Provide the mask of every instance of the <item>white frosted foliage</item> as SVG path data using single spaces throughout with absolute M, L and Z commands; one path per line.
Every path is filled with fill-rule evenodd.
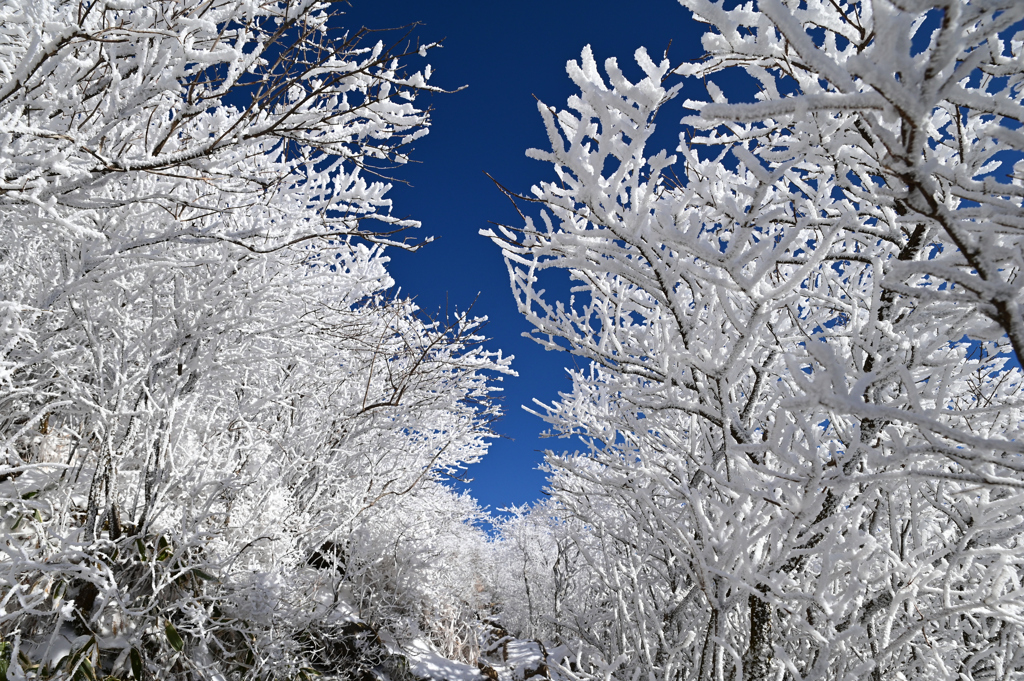
M 540 104 L 551 148 L 528 152 L 555 170 L 525 198 L 543 204 L 520 224 L 485 231 L 505 252 L 514 294 L 539 344 L 568 350 L 590 363 L 572 373 L 573 390 L 534 408 L 558 435 L 583 443 L 581 451 L 547 454 L 552 500 L 533 512 L 547 519 L 531 550 L 551 561 L 570 555 L 585 565 L 560 585 L 559 609 L 530 620 L 578 652 L 559 672 L 572 679 L 1010 679 L 1024 671 L 1023 463 L 1020 364 L 1024 349 L 1021 302 L 1024 90 L 1024 5 L 1018 2 L 760 1 L 730 8 L 708 0 L 682 0 L 708 28 L 704 58 L 673 68 L 636 53 L 644 78 L 631 83 L 611 58 L 600 69 L 589 48 L 567 70 L 579 91 L 562 111 Z M 666 104 L 681 97 L 694 113 L 683 118 L 677 148 L 670 154 L 651 143 L 654 128 L 676 124 Z M 573 294 L 562 298 L 541 289 L 545 269 L 567 272 Z M 724 78 L 749 85 L 749 98 L 731 102 L 721 87 Z
M 401 231 L 418 223 L 392 216 L 386 176 L 428 127 L 428 114 L 414 104 L 428 86 L 429 69 L 413 73 L 405 64 L 432 46 L 391 49 L 367 32 L 346 31 L 336 6 L 313 1 L 0 2 L 0 498 L 3 551 L 0 555 L 0 656 L 11 679 L 347 678 L 403 659 L 364 633 L 373 626 L 399 642 L 427 641 L 455 659 L 470 660 L 476 645 L 473 611 L 465 596 L 481 579 L 479 565 L 454 560 L 486 544 L 475 503 L 442 484 L 485 453 L 498 407 L 490 400 L 510 360 L 482 347 L 481 319 L 462 313 L 432 321 L 410 301 L 389 293 L 386 247 L 417 248 Z

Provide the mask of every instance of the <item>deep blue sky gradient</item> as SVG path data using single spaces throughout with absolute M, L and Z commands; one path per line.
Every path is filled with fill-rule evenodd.
M 575 90 L 565 71 L 566 61 L 578 58 L 584 45 L 591 44 L 599 64 L 613 55 L 631 80 L 641 77 L 632 55 L 642 45 L 657 62 L 671 40 L 669 58 L 674 63 L 701 56 L 700 38 L 705 28 L 674 0 L 649 0 L 633 3 L 604 0 L 523 0 L 513 3 L 492 3 L 463 0 L 352 0 L 346 26 L 380 28 L 422 22 L 415 34 L 425 42 L 445 39 L 443 48 L 431 51 L 425 60 L 411 60 L 414 69 L 430 62 L 434 72 L 430 83 L 449 89 L 468 86 L 460 92 L 416 100 L 419 106 L 433 106 L 431 133 L 416 143 L 412 156 L 418 162 L 396 171 L 410 186 L 396 185 L 392 194 L 397 215 L 423 221 L 419 236 L 435 235 L 439 239 L 414 254 L 392 251 L 391 271 L 403 293 L 412 296 L 430 314 L 473 306 L 474 313 L 488 316 L 489 346 L 515 356 L 514 367 L 520 376 L 504 379 L 504 417 L 495 427 L 505 437 L 494 442 L 486 459 L 469 470 L 471 493 L 492 510 L 536 500 L 543 494 L 544 474 L 537 470 L 544 449 L 573 450 L 580 446 L 571 440 L 538 438 L 546 424 L 520 407 L 536 398 L 549 403 L 570 386 L 564 369 L 575 361 L 569 353 L 549 352 L 521 336 L 529 327 L 516 310 L 499 248 L 477 233 L 492 221 L 516 225 L 521 222 L 510 203 L 484 174 L 485 170 L 511 190 L 526 194 L 534 183 L 555 177 L 549 165 L 524 157 L 527 147 L 546 148 L 547 140 L 535 98 L 561 109 Z M 678 120 L 660 119 L 666 147 L 674 148 Z

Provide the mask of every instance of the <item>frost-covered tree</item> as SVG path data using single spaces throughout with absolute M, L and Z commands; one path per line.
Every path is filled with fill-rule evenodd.
M 562 595 L 557 592 L 556 563 L 559 558 L 559 537 L 564 535 L 552 522 L 553 518 L 544 514 L 543 503 L 533 507 L 527 506 L 504 509 L 508 516 L 496 519 L 495 568 L 493 578 L 496 582 L 498 618 L 504 628 L 528 639 L 552 639 L 557 636 L 552 626 Z
M 396 232 L 417 224 L 391 216 L 387 182 L 374 177 L 406 160 L 407 145 L 425 132 L 429 117 L 412 102 L 428 85 L 429 67 L 413 73 L 404 64 L 429 49 L 388 33 L 390 47 L 365 30 L 345 30 L 337 5 L 310 1 L 24 2 L 0 0 L 0 500 L 4 546 L 0 555 L 0 661 L 10 678 L 297 678 L 316 673 L 346 677 L 386 663 L 391 649 L 378 637 L 423 637 L 455 656 L 472 654 L 471 568 L 424 573 L 424 556 L 450 556 L 485 545 L 484 535 L 469 523 L 480 511 L 441 482 L 484 453 L 495 410 L 489 376 L 509 370 L 507 360 L 481 347 L 480 320 L 465 314 L 430 321 L 410 301 L 390 297 L 384 247 L 407 245 Z
M 515 295 L 539 342 L 590 359 L 589 367 L 572 373 L 573 390 L 540 411 L 556 433 L 583 439 L 583 452 L 548 456 L 553 494 L 564 518 L 590 530 L 574 536 L 594 594 L 572 616 L 587 651 L 567 674 L 634 679 L 1007 679 L 1024 673 L 1024 495 L 1021 396 L 1024 161 L 1024 5 L 1014 0 L 765 0 L 732 6 L 703 0 L 681 0 L 708 28 L 703 59 L 674 68 L 637 51 L 644 79 L 630 83 L 612 58 L 601 74 L 589 48 L 567 70 L 579 90 L 563 111 L 540 105 L 552 148 L 529 154 L 554 166 L 556 176 L 522 199 L 542 205 L 523 225 L 487 232 L 505 252 Z M 703 85 L 711 101 L 690 96 L 675 155 L 649 147 L 655 124 L 670 125 L 665 104 Z M 544 290 L 547 270 L 566 270 L 574 285 L 565 301 Z M 753 85 L 744 101 L 727 101 L 722 85 L 743 80 Z

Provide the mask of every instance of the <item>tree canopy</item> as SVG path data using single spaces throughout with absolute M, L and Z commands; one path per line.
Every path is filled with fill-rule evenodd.
M 1024 464 L 1021 457 L 1024 252 L 1024 7 L 1018 0 L 681 0 L 706 27 L 703 59 L 679 64 L 635 52 L 643 77 L 633 83 L 612 58 L 599 67 L 589 47 L 567 69 L 577 91 L 563 108 L 537 104 L 551 147 L 528 152 L 555 171 L 524 196 L 506 190 L 523 221 L 482 231 L 504 254 L 516 303 L 540 345 L 581 358 L 568 393 L 532 408 L 570 448 L 547 453 L 548 499 L 492 517 L 449 484 L 486 452 L 511 359 L 485 346 L 484 319 L 465 313 L 433 318 L 391 290 L 387 249 L 417 250 L 412 221 L 392 214 L 390 180 L 431 122 L 418 97 L 440 91 L 410 62 L 434 49 L 406 31 L 354 30 L 336 5 L 310 0 L 0 1 L 0 677 L 14 679 L 378 679 L 620 681 L 1012 679 L 1024 672 Z
M 568 72 L 579 91 L 562 110 L 539 105 L 552 147 L 529 154 L 553 165 L 555 176 L 514 201 L 541 207 L 521 224 L 484 232 L 504 249 L 515 295 L 539 342 L 591 360 L 573 375 L 573 391 L 538 411 L 559 434 L 582 438 L 582 452 L 548 455 L 555 515 L 588 573 L 577 582 L 585 597 L 567 599 L 572 614 L 552 616 L 572 627 L 594 666 L 623 678 L 696 679 L 1010 678 L 1022 668 L 1021 629 L 1021 340 L 1019 336 L 1022 196 L 1022 6 L 1015 2 L 760 2 L 739 5 L 683 0 L 708 29 L 704 59 L 678 66 L 635 53 L 646 78 L 630 83 L 613 58 L 600 70 L 588 48 Z M 659 111 L 694 85 L 705 86 L 709 99 L 688 99 L 675 154 L 648 147 Z M 750 101 L 729 101 L 716 77 L 749 78 L 756 86 Z M 546 270 L 566 270 L 574 285 L 569 300 L 543 291 Z

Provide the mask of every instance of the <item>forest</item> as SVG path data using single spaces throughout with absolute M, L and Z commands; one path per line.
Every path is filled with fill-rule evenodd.
M 1024 2 L 1008 0 L 679 0 L 704 28 L 701 59 L 680 62 L 641 49 L 629 56 L 644 77 L 630 80 L 614 57 L 599 64 L 588 46 L 566 68 L 576 94 L 558 107 L 538 100 L 536 126 L 548 135 L 530 192 L 497 186 L 516 207 L 520 222 L 481 228 L 479 238 L 504 256 L 514 301 L 539 346 L 576 357 L 569 390 L 532 408 L 552 437 L 544 499 L 494 515 L 454 484 L 497 436 L 502 380 L 515 376 L 515 362 L 488 340 L 482 315 L 428 313 L 392 281 L 388 253 L 421 249 L 414 206 L 394 206 L 388 192 L 445 101 L 428 68 L 411 67 L 438 47 L 410 31 L 346 25 L 345 4 L 320 0 L 0 0 L 0 681 L 526 681 L 992 681 L 1024 678 L 1024 248 Z

